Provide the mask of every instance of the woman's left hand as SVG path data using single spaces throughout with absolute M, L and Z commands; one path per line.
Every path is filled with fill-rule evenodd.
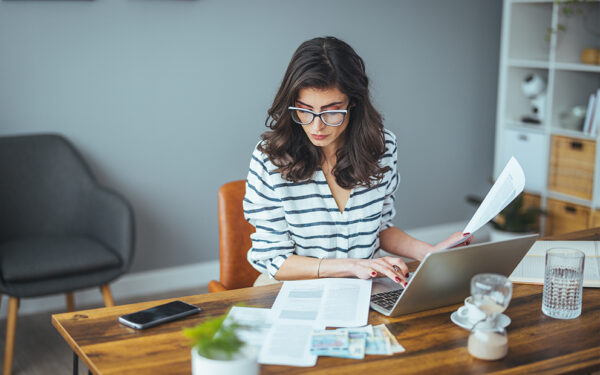
M 469 233 L 463 234 L 463 233 L 459 231 L 454 233 L 444 240 L 440 242 L 433 247 L 432 251 L 436 251 L 444 249 L 460 240 L 465 237 L 469 236 L 471 234 Z M 460 244 L 455 246 L 456 247 L 466 246 L 470 244 L 472 242 L 473 238 L 474 237 L 470 237 L 464 242 Z

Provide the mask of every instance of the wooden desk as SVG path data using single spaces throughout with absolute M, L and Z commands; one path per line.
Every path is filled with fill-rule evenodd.
M 371 310 L 369 317 L 370 324 L 385 323 L 401 344 L 406 348 L 406 352 L 390 356 L 368 356 L 363 360 L 320 357 L 315 367 L 307 368 L 267 365 L 261 366 L 261 374 L 298 374 L 303 373 L 328 374 L 421 374 L 425 373 L 466 374 L 501 373 L 505 374 L 542 372 L 547 373 L 588 373 L 600 369 L 600 289 L 584 288 L 582 316 L 572 320 L 556 320 L 543 315 L 541 311 L 542 287 L 538 285 L 515 284 L 512 301 L 506 313 L 513 320 L 508 329 L 509 353 L 503 360 L 490 362 L 474 359 L 467 352 L 468 331 L 454 325 L 450 320 L 450 314 L 460 306 L 459 304 L 389 319 Z M 180 329 L 195 325 L 209 315 L 223 314 L 232 304 L 243 302 L 250 306 L 270 307 L 281 285 L 268 286 L 177 298 L 202 307 L 206 313 L 139 332 L 117 323 L 117 316 L 173 300 L 165 300 L 53 315 L 52 323 L 74 351 L 94 374 L 191 374 L 189 346 Z M 599 239 L 600 231 L 582 231 L 576 238 Z

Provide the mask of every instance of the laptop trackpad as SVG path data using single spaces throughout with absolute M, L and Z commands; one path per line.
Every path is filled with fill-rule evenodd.
M 389 278 L 385 277 L 374 279 L 372 284 L 371 295 L 398 289 L 402 289 L 402 286 L 393 281 Z

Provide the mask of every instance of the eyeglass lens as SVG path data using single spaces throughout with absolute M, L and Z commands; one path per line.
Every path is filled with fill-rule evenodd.
M 336 126 L 341 124 L 344 120 L 344 113 L 340 112 L 325 112 L 320 115 L 321 120 L 327 125 L 331 125 Z M 316 115 L 312 113 L 313 112 L 297 109 L 291 111 L 292 113 L 292 117 L 294 121 L 305 125 L 311 123 Z

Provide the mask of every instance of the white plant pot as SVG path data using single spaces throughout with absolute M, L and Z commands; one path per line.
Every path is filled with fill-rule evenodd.
M 210 359 L 199 355 L 196 349 L 192 347 L 191 352 L 191 359 L 192 375 L 258 375 L 259 371 L 259 366 L 256 359 L 256 355 L 252 348 L 242 349 L 242 352 L 231 360 L 220 360 Z

